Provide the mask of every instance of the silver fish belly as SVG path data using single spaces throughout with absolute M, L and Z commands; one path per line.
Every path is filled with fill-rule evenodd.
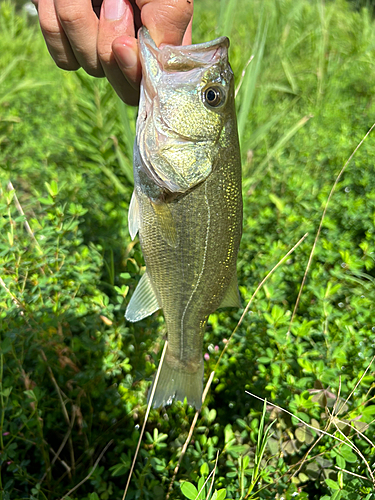
M 154 407 L 169 404 L 175 398 L 200 408 L 203 388 L 203 368 L 202 345 L 208 316 L 219 307 L 227 306 L 240 307 L 236 270 L 236 262 L 242 227 L 241 165 L 235 112 L 233 75 L 228 62 L 227 52 L 229 41 L 225 37 L 202 44 L 180 47 L 168 46 L 158 49 L 145 28 L 141 28 L 139 39 L 143 77 L 134 151 L 134 175 L 135 187 L 129 210 L 129 228 L 132 239 L 138 233 L 147 268 L 132 297 L 125 315 L 128 321 L 137 321 L 162 308 L 168 332 L 168 346 L 153 400 Z

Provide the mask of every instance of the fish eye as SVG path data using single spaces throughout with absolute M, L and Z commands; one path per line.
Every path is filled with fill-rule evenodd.
M 223 90 L 218 86 L 212 86 L 214 85 L 207 87 L 203 92 L 203 99 L 205 103 L 206 104 L 210 107 L 214 108 L 219 106 L 224 103 L 225 98 Z

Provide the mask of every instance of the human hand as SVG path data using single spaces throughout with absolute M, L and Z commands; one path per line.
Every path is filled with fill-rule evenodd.
M 106 76 L 124 103 L 138 105 L 141 71 L 136 34 L 141 25 L 145 25 L 157 45 L 163 44 L 184 45 L 191 43 L 191 24 L 193 12 L 193 0 L 34 0 L 38 12 L 41 29 L 51 56 L 59 67 L 66 70 L 76 70 L 81 67 L 89 74 L 98 77 Z

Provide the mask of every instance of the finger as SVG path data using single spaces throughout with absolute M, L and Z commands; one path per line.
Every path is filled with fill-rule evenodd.
M 141 78 L 141 66 L 139 56 L 137 39 L 131 37 L 123 36 L 115 40 L 112 45 L 113 52 L 119 67 L 126 79 L 134 89 L 138 91 Z
M 77 60 L 61 25 L 57 17 L 54 4 L 54 0 L 39 0 L 37 6 L 40 26 L 49 52 L 58 67 L 67 70 L 76 70 L 81 66 Z
M 138 58 L 137 43 L 135 39 L 133 10 L 129 0 L 104 0 L 100 17 L 99 25 L 97 51 L 105 74 L 113 87 L 124 102 L 135 105 L 138 103 L 138 96 L 139 94 L 137 82 L 138 64 Z M 116 48 L 118 60 L 115 55 L 114 48 Z
M 192 43 L 192 24 L 193 18 L 191 18 L 189 23 L 184 34 L 182 42 L 182 45 L 191 45 Z
M 137 5 L 140 9 L 142 22 L 148 29 L 157 46 L 164 44 L 181 45 L 184 35 L 193 15 L 193 0 L 166 0 L 136 0 Z
M 58 18 L 69 41 L 75 56 L 77 60 L 87 73 L 93 76 L 100 77 L 105 76 L 97 53 L 97 38 L 99 21 L 92 7 L 91 0 L 55 0 L 55 6 Z

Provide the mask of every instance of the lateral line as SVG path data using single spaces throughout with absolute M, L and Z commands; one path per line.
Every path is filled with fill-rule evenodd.
M 184 321 L 187 310 L 196 291 L 200 283 L 205 267 L 206 263 L 208 240 L 210 229 L 210 209 L 208 200 L 207 195 L 207 182 L 205 185 L 205 200 L 207 207 L 207 228 L 205 242 L 205 247 L 203 259 L 202 268 L 195 286 L 188 300 L 182 315 L 181 320 L 181 324 L 180 347 L 180 362 L 183 358 L 184 338 Z

